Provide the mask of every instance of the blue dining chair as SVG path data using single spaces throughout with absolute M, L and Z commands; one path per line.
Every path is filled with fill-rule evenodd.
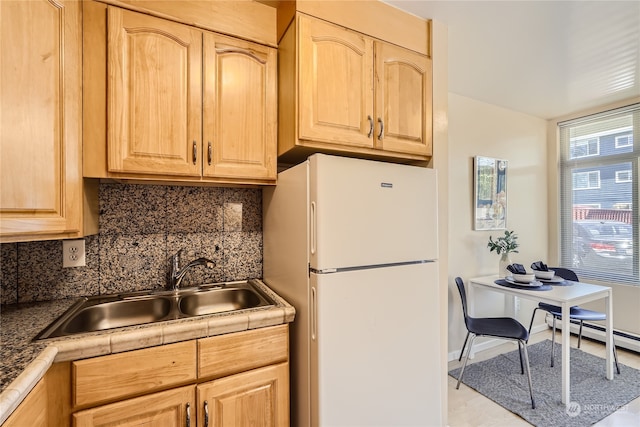
M 602 321 L 606 320 L 606 313 L 584 309 L 578 306 L 572 306 L 570 309 L 570 319 L 579 321 L 579 328 L 577 348 L 580 348 L 583 326 L 583 321 Z M 556 327 L 556 320 L 562 318 L 562 312 L 561 307 L 541 302 L 540 302 L 533 312 L 528 332 L 530 334 L 537 309 L 541 309 L 551 314 L 553 318 L 552 327 L 551 367 L 554 367 L 554 359 Z M 555 275 L 567 280 L 577 282 L 579 281 L 577 274 L 572 270 L 560 267 L 549 267 L 549 269 L 555 271 Z M 617 352 L 614 341 L 613 346 L 613 354 L 617 373 L 620 374 L 617 355 Z
M 517 341 L 519 350 L 521 373 L 524 373 L 523 354 L 526 365 L 526 371 L 531 399 L 532 408 L 535 409 L 535 401 L 533 396 L 532 385 L 527 348 L 527 343 L 529 336 L 527 329 L 519 322 L 515 319 L 509 317 L 489 318 L 475 318 L 468 315 L 467 306 L 466 294 L 463 281 L 460 277 L 456 277 L 455 280 L 461 298 L 463 310 L 465 325 L 468 332 L 467 338 L 471 337 L 455 389 L 459 389 L 460 384 L 476 336 L 486 336 Z

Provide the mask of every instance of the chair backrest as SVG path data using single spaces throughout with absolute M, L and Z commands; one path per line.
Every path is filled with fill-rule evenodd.
M 459 291 L 462 303 L 465 325 L 467 324 L 468 315 L 467 306 L 466 294 L 463 281 L 460 277 L 456 277 L 455 280 L 457 286 Z
M 561 267 L 549 267 L 549 270 L 551 270 L 555 271 L 555 275 L 556 275 L 566 280 L 578 282 L 579 280 L 577 275 L 573 270 Z

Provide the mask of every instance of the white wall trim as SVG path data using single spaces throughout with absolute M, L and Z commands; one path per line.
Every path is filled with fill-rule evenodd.
M 614 335 L 615 346 L 625 348 L 636 352 L 640 352 L 640 337 L 632 339 L 622 336 Z M 603 331 L 601 331 L 586 327 L 586 322 L 583 328 L 583 337 L 590 338 L 604 343 L 605 339 L 605 335 Z M 571 323 L 570 327 L 571 333 L 577 335 L 579 331 L 579 325 Z M 552 327 L 552 319 L 550 316 L 547 320 L 548 327 Z M 557 320 L 556 328 L 561 331 L 561 322 Z M 629 332 L 624 332 L 630 335 L 636 335 Z

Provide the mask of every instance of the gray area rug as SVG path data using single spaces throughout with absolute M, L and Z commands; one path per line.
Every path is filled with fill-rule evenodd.
M 591 425 L 620 409 L 640 395 L 640 370 L 620 364 L 620 375 L 616 374 L 614 365 L 614 379 L 610 381 L 606 379 L 605 363 L 604 359 L 584 352 L 576 348 L 571 348 L 570 380 L 571 384 L 571 404 L 567 410 L 561 402 L 561 345 L 556 343 L 555 366 L 551 369 L 550 364 L 551 341 L 548 340 L 528 346 L 534 396 L 536 403 L 536 409 L 532 409 L 526 375 L 521 375 L 519 357 L 517 350 L 477 363 L 469 363 L 465 369 L 462 382 L 532 424 L 539 427 L 555 426 L 570 427 L 582 427 Z M 461 368 L 450 370 L 449 375 L 457 379 Z

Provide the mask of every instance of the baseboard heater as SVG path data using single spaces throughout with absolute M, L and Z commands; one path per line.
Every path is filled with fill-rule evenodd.
M 613 332 L 616 346 L 640 353 L 640 336 L 631 333 L 615 330 Z M 602 342 L 605 342 L 605 327 L 595 324 L 588 323 L 584 322 L 583 327 L 582 336 Z M 579 321 L 571 320 L 570 331 L 576 335 L 579 333 Z M 548 326 L 552 328 L 552 319 L 549 315 L 546 321 L 547 321 Z M 556 320 L 556 328 L 561 330 L 561 320 Z

